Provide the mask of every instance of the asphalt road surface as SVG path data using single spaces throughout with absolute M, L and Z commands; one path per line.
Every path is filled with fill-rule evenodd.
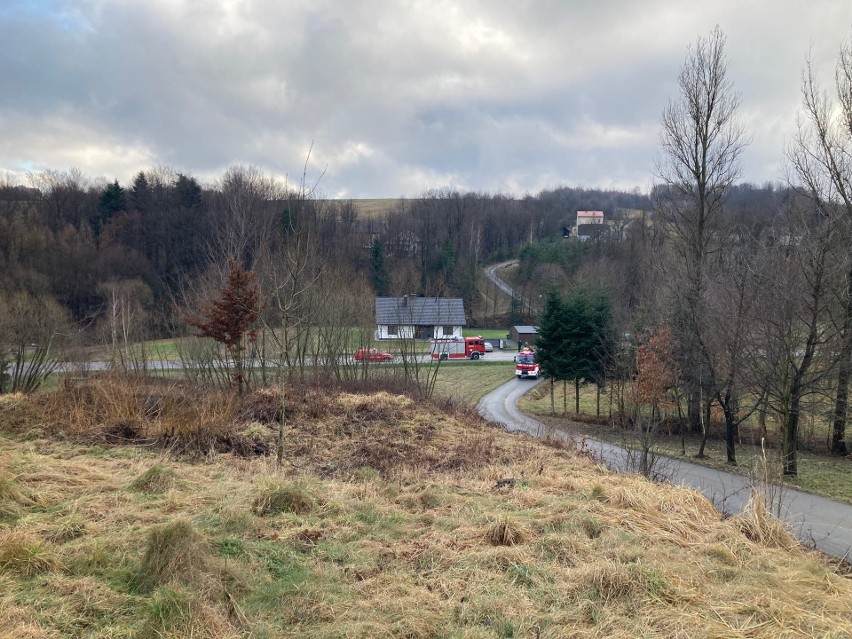
M 852 506 L 836 502 L 785 487 L 780 493 L 780 517 L 803 543 L 814 546 L 823 552 L 841 558 L 852 558 Z M 730 514 L 741 512 L 750 498 L 750 483 L 746 477 L 658 455 L 655 468 L 659 479 L 675 484 L 696 488 L 708 497 L 720 511 Z M 520 412 L 516 405 L 517 400 L 541 381 L 516 379 L 508 382 L 483 398 L 479 404 L 479 412 L 488 420 L 502 424 L 508 431 L 520 431 L 540 438 L 546 436 L 576 443 L 575 438 L 566 432 L 549 428 L 542 423 Z M 633 467 L 636 455 L 628 449 L 598 441 L 583 439 L 583 445 L 614 471 L 629 471 Z

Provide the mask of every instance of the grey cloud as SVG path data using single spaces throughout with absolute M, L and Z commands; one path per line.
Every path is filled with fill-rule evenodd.
M 0 169 L 20 171 L 28 167 L 67 168 L 57 161 L 77 165 L 88 173 L 128 180 L 140 161 L 168 164 L 210 180 L 232 163 L 256 164 L 272 174 L 298 173 L 312 143 L 315 172 L 328 167 L 322 188 L 330 193 L 369 197 L 408 195 L 443 186 L 522 193 L 562 183 L 646 188 L 651 180 L 660 112 L 672 92 L 687 46 L 718 23 L 727 34 L 731 76 L 743 97 L 743 114 L 755 141 L 743 158 L 745 180 L 778 179 L 784 143 L 794 128 L 801 68 L 810 45 L 816 62 L 830 70 L 837 50 L 852 26 L 852 8 L 839 1 L 807 5 L 789 2 L 736 3 L 728 0 L 703 8 L 671 2 L 468 1 L 464 2 L 322 1 L 195 1 L 41 0 L 35 3 L 18 2 L 0 16 L 0 118 L 5 138 L 0 145 Z

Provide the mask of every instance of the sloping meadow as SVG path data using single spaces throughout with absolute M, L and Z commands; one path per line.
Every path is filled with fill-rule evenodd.
M 118 444 L 116 423 L 102 423 L 82 412 L 61 419 L 46 399 L 0 398 L 0 480 L 0 637 L 772 637 L 852 637 L 852 583 L 819 555 L 803 549 L 759 507 L 741 517 L 723 519 L 703 497 L 687 489 L 656 485 L 634 476 L 613 475 L 583 455 L 488 427 L 473 412 L 419 403 L 401 395 L 327 393 L 294 398 L 283 467 L 277 469 L 272 451 L 278 398 L 269 390 L 236 401 L 205 447 L 163 446 L 157 417 L 133 421 Z M 241 444 L 226 451 L 228 437 Z

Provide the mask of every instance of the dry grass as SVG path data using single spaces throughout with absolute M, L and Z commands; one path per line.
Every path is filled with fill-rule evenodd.
M 158 462 L 147 469 L 135 479 L 129 486 L 130 490 L 150 494 L 161 494 L 168 491 L 175 485 L 176 477 L 174 471 Z
M 513 522 L 506 518 L 501 518 L 490 526 L 486 534 L 486 539 L 491 545 L 498 546 L 512 546 L 522 543 L 525 537 L 523 529 Z
M 3 465 L 20 500 L 15 524 L 0 524 L 0 546 L 12 557 L 40 556 L 46 562 L 9 560 L 0 572 L 0 637 L 441 637 L 755 637 L 852 637 L 852 581 L 840 575 L 819 555 L 805 550 L 777 531 L 765 511 L 723 520 L 702 496 L 687 489 L 651 484 L 638 477 L 613 475 L 578 454 L 489 428 L 467 412 L 444 412 L 397 395 L 330 395 L 293 402 L 284 468 L 278 470 L 270 458 L 211 453 L 202 462 L 177 455 L 166 466 L 180 479 L 164 491 L 132 492 L 127 487 L 163 461 L 163 454 L 137 446 L 103 445 L 98 437 L 63 440 L 0 435 Z M 252 436 L 274 437 L 257 397 L 251 411 L 237 404 L 233 433 L 252 429 Z M 495 486 L 503 478 L 515 478 L 512 488 Z
M 252 511 L 256 514 L 262 516 L 273 514 L 292 513 L 299 515 L 305 515 L 313 511 L 316 503 L 316 499 L 305 486 L 299 483 L 292 483 L 282 484 L 278 482 L 273 482 L 262 488 L 259 495 L 253 500 Z
M 27 532 L 14 530 L 0 534 L 0 573 L 8 573 L 27 578 L 52 570 L 56 567 L 57 562 L 52 552 L 44 543 Z

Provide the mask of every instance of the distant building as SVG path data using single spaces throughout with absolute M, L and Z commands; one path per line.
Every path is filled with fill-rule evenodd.
M 579 239 L 584 239 L 595 238 L 599 236 L 601 227 L 604 225 L 603 211 L 577 211 L 577 220 L 574 224 L 574 229 L 573 236 Z
M 462 338 L 462 331 L 466 323 L 463 301 L 461 298 L 446 298 L 405 296 L 400 298 L 376 297 L 376 339 L 407 339 Z
M 509 333 L 509 338 L 515 345 L 519 341 L 523 343 L 527 343 L 531 346 L 534 346 L 538 333 L 537 327 L 533 326 L 511 326 Z

